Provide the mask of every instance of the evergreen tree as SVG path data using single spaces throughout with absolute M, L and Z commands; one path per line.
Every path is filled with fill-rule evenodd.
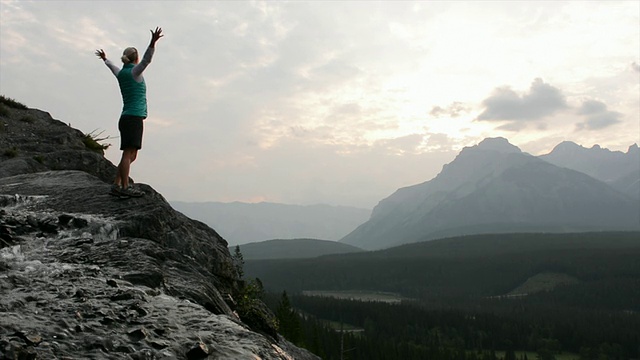
M 276 311 L 276 317 L 279 323 L 279 333 L 296 345 L 301 345 L 302 334 L 299 316 L 292 307 L 286 291 L 283 291 L 280 302 Z
M 234 253 L 232 256 L 232 260 L 236 269 L 239 278 L 242 279 L 244 275 L 244 261 L 242 253 L 241 253 L 239 245 L 236 245 Z

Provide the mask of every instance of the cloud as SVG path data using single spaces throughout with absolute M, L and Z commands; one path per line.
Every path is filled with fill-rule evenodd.
M 440 133 L 434 133 L 428 135 L 427 145 L 426 146 L 429 151 L 449 151 L 457 146 L 455 140 L 450 137 L 446 134 Z
M 384 139 L 376 141 L 374 144 L 375 147 L 379 147 L 383 149 L 388 153 L 392 154 L 401 155 L 409 153 L 419 153 L 418 148 L 422 143 L 425 135 L 419 134 L 411 134 L 404 136 L 400 137 L 391 139 Z
M 344 205 L 353 205 L 370 208 L 379 200 L 394 192 L 397 188 L 422 182 L 433 178 L 439 172 L 439 166 L 428 166 L 432 164 L 441 164 L 451 161 L 457 153 L 445 147 L 443 150 L 424 153 L 416 150 L 426 137 L 420 133 L 401 137 L 380 140 L 370 145 L 337 144 L 339 145 L 310 142 L 304 138 L 289 137 L 266 149 L 257 149 L 246 154 L 252 157 L 252 166 L 243 166 L 236 170 L 228 167 L 223 176 L 211 178 L 206 191 L 212 193 L 212 198 L 218 198 L 221 193 L 233 200 L 247 200 L 253 197 L 261 196 L 270 201 L 301 204 L 328 203 Z M 293 186 L 282 187 L 283 183 L 296 184 Z M 224 185 L 234 183 L 234 188 Z
M 513 121 L 515 122 L 510 122 L 500 126 L 495 129 L 497 130 L 513 132 L 517 132 L 522 130 L 526 128 L 528 124 L 527 124 L 523 122 L 517 122 Z
M 442 117 L 459 117 L 460 115 L 469 111 L 469 107 L 461 102 L 453 102 L 453 103 L 444 108 L 438 106 L 434 106 L 429 113 L 432 117 L 433 116 L 437 118 Z
M 600 101 L 594 100 L 588 100 L 583 102 L 582 106 L 578 110 L 578 115 L 589 115 L 600 114 L 607 111 L 607 105 Z
M 131 2 L 125 7 L 114 7 L 112 2 L 67 1 L 33 2 L 0 0 L 0 58 L 3 92 L 87 132 L 99 128 L 115 137 L 121 100 L 115 79 L 92 52 L 102 47 L 113 60 L 127 46 L 147 47 L 150 27 L 161 25 L 166 33 L 146 74 L 150 112 L 143 159 L 134 169 L 135 180 L 149 181 L 175 200 L 246 200 L 259 198 L 294 203 L 373 204 L 399 187 L 429 179 L 463 147 L 495 134 L 496 129 L 513 132 L 514 141 L 557 134 L 568 135 L 577 122 L 583 130 L 601 128 L 619 119 L 631 123 L 637 119 L 637 76 L 640 66 L 631 49 L 637 48 L 637 37 L 632 37 L 637 21 L 637 3 L 603 4 L 596 9 L 624 13 L 630 24 L 623 26 L 615 16 L 594 29 L 590 16 L 583 17 L 571 10 L 588 6 L 527 3 L 526 7 L 495 4 L 485 13 L 487 4 L 438 2 L 314 2 L 213 2 L 205 1 L 173 2 L 157 1 Z M 633 136 L 615 131 L 623 125 L 602 130 L 577 132 L 572 140 L 609 137 L 621 144 Z M 601 105 L 575 103 L 572 94 L 616 105 L 625 118 Z M 495 89 L 492 84 L 521 84 L 524 78 L 525 87 Z M 624 68 L 624 72 L 612 78 L 605 70 Z M 115 146 L 107 155 L 116 162 L 120 154 Z M 542 74 L 561 90 L 534 77 Z M 563 93 L 573 108 L 567 109 Z M 559 21 L 569 14 L 572 21 Z M 550 125 L 543 133 L 539 126 Z
M 608 110 L 608 108 L 606 104 L 600 101 L 594 100 L 585 100 L 577 111 L 578 115 L 584 116 L 585 120 L 577 125 L 576 130 L 599 130 L 621 122 L 620 118 L 622 114 L 618 112 Z
M 546 83 L 541 78 L 536 78 L 533 82 L 528 93 L 520 95 L 508 87 L 497 88 L 492 95 L 482 102 L 485 108 L 483 112 L 478 116 L 477 120 L 484 121 L 534 121 L 542 119 L 559 111 L 567 108 L 566 100 L 561 90 Z

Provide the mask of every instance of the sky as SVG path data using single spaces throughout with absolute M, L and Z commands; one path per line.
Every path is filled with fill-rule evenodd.
M 149 110 L 142 149 L 130 175 L 137 181 L 150 184 L 170 201 L 270 202 L 305 205 L 324 204 L 370 208 L 399 188 L 432 180 L 465 146 L 473 146 L 488 137 L 503 137 L 532 155 L 546 154 L 565 139 L 589 148 L 596 144 L 614 151 L 626 151 L 629 146 L 640 141 L 640 1 L 289 1 L 0 1 L 0 93 L 53 116 L 86 133 L 95 132 L 112 144 L 105 156 L 117 165 L 120 156 L 117 124 L 122 104 L 116 79 L 93 51 L 101 48 L 116 65 L 124 48 L 135 45 L 142 53 L 150 41 L 150 29 L 161 26 L 165 36 L 158 41 L 154 58 L 145 72 Z

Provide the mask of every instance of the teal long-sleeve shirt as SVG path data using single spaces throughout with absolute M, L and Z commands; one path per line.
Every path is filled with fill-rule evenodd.
M 144 56 L 138 64 L 126 64 L 120 69 L 109 60 L 105 58 L 105 63 L 115 76 L 118 81 L 123 101 L 122 115 L 131 115 L 146 118 L 147 114 L 146 84 L 142 75 L 147 66 L 151 63 L 155 48 L 149 47 L 145 52 Z

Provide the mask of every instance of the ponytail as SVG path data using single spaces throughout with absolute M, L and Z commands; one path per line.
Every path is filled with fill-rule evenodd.
M 124 64 L 127 64 L 135 62 L 138 58 L 138 53 L 136 48 L 132 47 L 127 47 L 123 52 L 121 59 Z

